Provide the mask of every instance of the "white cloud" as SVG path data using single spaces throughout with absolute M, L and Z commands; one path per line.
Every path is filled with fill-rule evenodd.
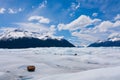
M 23 11 L 23 9 L 21 8 L 16 9 L 8 8 L 8 13 L 11 14 L 15 14 Z
M 4 32 L 11 31 L 15 30 L 17 28 L 11 27 L 1 27 L 0 29 L 0 33 Z
M 70 14 L 69 14 L 72 18 L 74 15 L 76 10 L 80 8 L 80 2 L 72 2 L 70 8 L 67 10 L 70 11 Z
M 108 21 L 105 21 L 101 22 L 101 23 L 97 25 L 92 28 L 88 29 L 89 28 L 81 29 L 78 33 L 76 30 L 77 33 L 74 32 L 74 35 L 72 31 L 72 35 L 77 37 L 81 39 L 79 40 L 84 39 L 81 41 L 85 42 L 83 41 L 86 40 L 90 42 L 94 42 L 98 40 L 106 40 L 109 36 L 110 35 L 114 33 L 119 33 L 120 27 L 120 21 L 112 22 Z
M 51 25 L 49 28 L 49 32 L 48 30 L 47 35 L 52 36 L 56 33 L 56 26 L 55 25 Z
M 58 27 L 59 30 L 67 30 L 74 31 L 75 30 L 84 28 L 92 24 L 94 24 L 99 21 L 102 21 L 99 19 L 94 19 L 92 20 L 89 16 L 83 15 L 81 15 L 81 16 L 68 24 L 59 24 Z
M 19 7 L 18 12 L 22 12 L 23 10 L 24 9 L 20 8 Z
M 75 13 L 76 12 L 73 12 L 69 14 L 72 18 L 73 17 Z
M 8 11 L 8 13 L 12 14 L 16 14 L 18 12 L 16 11 L 11 8 L 9 8 Z
M 0 14 L 4 14 L 6 10 L 5 8 L 0 8 Z
M 109 28 L 111 28 L 113 25 L 113 23 L 109 21 L 104 21 L 99 25 L 98 25 L 93 29 L 95 29 L 99 31 L 100 32 L 107 32 Z M 98 29 L 96 29 L 96 28 L 97 28 Z
M 97 25 L 100 24 L 101 20 L 102 19 L 98 19 L 94 18 L 96 19 L 92 19 L 92 23 L 93 25 Z
M 58 24 L 57 28 L 58 26 L 58 30 L 69 30 L 71 33 L 72 37 L 75 37 L 79 39 L 77 40 L 81 40 L 79 41 L 83 43 L 81 44 L 85 43 L 83 44 L 88 44 L 89 42 L 89 44 L 96 41 L 101 40 L 106 40 L 109 36 L 110 35 L 114 33 L 119 33 L 120 31 L 120 20 L 118 20 L 114 22 L 108 21 L 110 20 L 106 21 L 102 21 L 99 19 L 92 19 L 88 16 L 84 15 L 81 15 L 80 17 L 71 22 L 67 24 L 62 24 L 64 23 Z M 87 26 L 91 26 L 92 27 L 87 27 Z
M 113 25 L 113 27 L 120 27 L 120 20 L 116 21 Z
M 89 34 L 83 34 L 79 32 L 72 32 L 72 36 L 75 36 L 81 39 L 83 39 L 89 41 L 96 41 L 98 39 L 96 37 Z
M 114 20 L 120 20 L 120 14 L 116 14 L 118 15 L 115 17 L 114 16 Z
M 23 11 L 23 9 L 21 8 L 16 9 L 8 8 L 4 9 L 6 8 L 0 8 L 0 14 L 8 13 L 11 14 L 15 14 Z
M 46 7 L 47 3 L 47 0 L 45 0 L 41 3 L 40 4 L 39 8 L 41 9 Z
M 40 0 L 42 1 L 41 4 L 40 2 L 38 6 L 32 6 L 34 5 L 30 6 L 33 8 L 32 12 L 27 15 L 28 17 L 29 15 L 29 17 L 34 15 L 38 15 L 43 14 L 41 15 L 46 15 L 46 11 L 43 11 L 43 8 L 44 10 L 47 6 L 47 2 L 48 4 L 47 0 Z M 48 11 L 47 10 L 47 12 L 48 12 Z
M 28 18 L 28 21 L 38 21 L 40 23 L 46 23 L 46 24 L 50 23 L 50 20 L 49 19 L 42 16 L 32 16 Z
M 98 13 L 93 13 L 92 16 L 94 17 L 98 16 Z
M 118 37 L 120 38 L 120 32 L 116 33 L 118 32 L 116 32 L 111 34 L 107 37 L 109 38 Z
M 49 28 L 41 24 L 37 23 L 16 23 L 19 27 L 25 30 L 33 32 L 40 32 L 41 33 L 50 31 L 47 29 Z
M 80 3 L 79 2 L 77 3 L 71 3 L 71 8 L 72 10 L 76 10 L 80 7 Z
M 56 26 L 55 25 L 47 26 L 43 24 L 37 23 L 23 22 L 25 23 L 15 23 L 13 24 L 18 26 L 16 27 L 0 27 L 0 33 L 3 33 L 7 31 L 12 31 L 16 29 L 19 29 L 31 32 L 35 32 L 39 33 L 43 35 L 46 35 L 56 37 L 54 35 L 56 32 Z
M 60 23 L 60 25 L 59 23 L 57 27 L 59 31 L 63 30 L 67 30 L 69 28 L 65 27 L 65 24 Z
M 56 33 L 56 29 L 55 25 L 47 26 L 43 24 L 37 23 L 16 23 L 19 27 L 20 28 L 27 31 L 40 33 L 44 35 L 44 34 L 47 35 L 52 36 Z
M 93 28 L 93 29 L 95 33 L 100 32 L 107 32 L 105 33 L 112 31 L 112 32 L 116 32 L 117 30 L 115 29 L 120 29 L 120 21 L 112 22 L 108 21 L 104 21 L 102 22 L 98 25 Z

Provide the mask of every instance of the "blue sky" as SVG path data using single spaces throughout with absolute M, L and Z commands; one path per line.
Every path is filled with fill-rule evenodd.
M 86 45 L 95 41 L 100 40 L 105 40 L 111 36 L 120 34 L 120 9 L 119 4 L 120 6 L 120 1 L 118 0 L 0 0 L 0 32 L 3 32 L 9 29 L 10 30 L 17 28 L 21 28 L 26 30 L 34 32 L 45 33 L 48 35 L 61 36 L 68 40 L 76 45 Z

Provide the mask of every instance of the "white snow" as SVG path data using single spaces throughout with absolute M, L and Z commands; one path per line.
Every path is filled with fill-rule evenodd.
M 105 48 L 101 47 L 99 48 L 38 48 L 20 49 L 0 49 L 0 80 L 119 80 L 120 78 L 120 55 L 120 48 L 118 47 Z M 28 72 L 26 68 L 29 65 L 35 65 L 36 69 L 36 71 L 34 72 Z M 74 55 L 77 54 L 76 56 Z
M 17 29 L 16 29 L 12 31 L 7 31 L 3 33 L 0 37 L 0 39 L 5 39 L 14 38 L 15 39 L 25 37 L 33 37 L 32 33 L 25 31 Z
M 9 31 L 10 30 L 3 32 L 3 34 L 0 34 L 0 39 L 4 39 L 2 40 L 6 39 L 4 40 L 9 39 L 14 39 L 26 37 L 32 38 L 36 38 L 40 39 L 45 40 L 49 38 L 50 39 L 56 39 L 60 40 L 64 38 L 62 37 L 58 37 L 54 36 L 50 35 L 52 36 L 45 34 L 43 34 L 35 32 L 25 31 L 21 29 L 16 29 Z
M 65 74 L 57 75 L 45 78 L 39 79 L 40 80 L 120 80 L 120 70 L 119 72 L 120 68 L 120 67 L 116 67 L 112 68 L 106 68 L 98 69 L 90 70 L 82 72 L 77 73 Z

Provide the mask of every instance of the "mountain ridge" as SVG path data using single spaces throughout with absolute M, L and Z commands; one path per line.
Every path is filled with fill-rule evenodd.
M 9 33 L 9 31 L 4 34 L 0 36 L 0 48 L 27 48 L 42 47 L 75 47 L 73 44 L 66 40 L 60 37 L 56 37 L 47 35 L 44 35 L 37 33 L 30 32 L 26 31 L 18 30 L 15 30 L 11 31 Z
M 111 35 L 106 39 L 108 40 L 103 41 L 101 40 L 93 43 L 88 46 L 89 47 L 120 47 L 120 34 L 113 34 L 115 35 Z

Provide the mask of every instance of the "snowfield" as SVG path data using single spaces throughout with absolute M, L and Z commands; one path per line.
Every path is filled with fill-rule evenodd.
M 0 80 L 120 80 L 120 47 L 113 47 L 105 48 L 101 47 L 99 48 L 38 48 L 20 49 L 0 49 Z M 28 72 L 26 67 L 29 65 L 34 65 L 36 68 L 35 72 Z
M 119 80 L 120 78 L 119 74 L 120 75 L 119 69 L 120 71 L 120 67 L 116 67 L 114 68 L 105 68 L 101 69 L 91 70 L 86 71 L 77 73 L 66 74 L 58 75 L 54 76 L 41 79 L 39 80 Z

